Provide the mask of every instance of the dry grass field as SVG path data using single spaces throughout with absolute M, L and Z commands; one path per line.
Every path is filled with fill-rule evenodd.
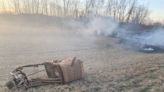
M 57 23 L 65 23 L 61 21 L 49 18 L 42 17 L 41 19 L 33 17 L 24 17 L 18 18 L 14 16 L 12 17 L 1 16 L 0 20 L 0 85 L 0 92 L 164 92 L 164 53 L 146 53 L 134 51 L 127 48 L 119 44 L 117 40 L 109 37 L 91 37 L 82 35 L 76 30 L 70 30 L 67 28 L 61 27 L 57 28 Z M 7 80 L 9 76 L 4 76 L 15 68 L 20 65 L 39 63 L 47 61 L 51 61 L 53 59 L 61 59 L 71 56 L 75 56 L 83 61 L 84 65 L 85 73 L 85 77 L 83 80 L 75 81 L 71 83 L 64 85 L 49 85 L 30 89 L 26 90 L 9 90 L 3 86 Z

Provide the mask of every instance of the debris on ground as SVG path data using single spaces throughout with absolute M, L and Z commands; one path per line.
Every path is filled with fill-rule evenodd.
M 17 68 L 11 72 L 11 76 L 10 80 L 6 83 L 7 88 L 11 89 L 16 88 L 23 88 L 27 89 L 33 87 L 41 86 L 51 84 L 65 84 L 73 81 L 82 79 L 84 76 L 84 72 L 83 65 L 82 61 L 78 59 L 75 57 L 71 58 L 67 58 L 63 60 L 55 60 L 52 62 L 45 62 L 40 64 L 36 64 L 21 66 Z M 37 68 L 39 70 L 37 71 L 33 72 L 33 68 Z M 29 74 L 27 71 L 27 70 L 31 70 Z

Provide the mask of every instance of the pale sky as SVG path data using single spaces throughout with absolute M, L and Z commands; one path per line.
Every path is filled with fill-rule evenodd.
M 143 4 L 147 5 L 150 11 L 150 17 L 153 19 L 160 21 L 164 21 L 164 0 L 139 0 L 140 3 Z

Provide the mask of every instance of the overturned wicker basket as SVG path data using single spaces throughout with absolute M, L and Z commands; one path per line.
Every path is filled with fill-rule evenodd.
M 56 60 L 52 62 L 47 62 L 39 64 L 28 65 L 22 66 L 17 68 L 11 73 L 12 77 L 10 81 L 6 83 L 6 85 L 9 89 L 16 88 L 27 88 L 25 89 L 32 87 L 40 86 L 50 84 L 62 84 L 69 83 L 69 82 L 81 79 L 84 77 L 84 72 L 83 65 L 82 61 L 74 57 L 72 58 L 67 58 L 63 60 Z M 31 74 L 28 74 L 22 70 L 24 70 L 24 68 L 41 67 L 41 66 L 45 68 L 41 70 Z M 41 72 L 45 72 L 46 77 L 38 76 L 40 77 L 30 77 L 36 75 Z

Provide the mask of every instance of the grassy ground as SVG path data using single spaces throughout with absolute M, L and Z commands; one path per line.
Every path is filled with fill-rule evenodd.
M 61 59 L 66 57 L 75 56 L 83 61 L 84 61 L 84 67 L 86 75 L 83 80 L 75 81 L 71 83 L 64 85 L 50 85 L 42 87 L 28 89 L 26 92 L 164 92 L 164 53 L 144 53 L 130 50 L 119 45 L 117 40 L 113 39 L 114 38 L 92 37 L 82 36 L 73 31 L 66 31 L 64 28 L 60 29 L 54 26 L 60 20 L 47 19 L 47 17 L 42 19 L 28 18 L 21 17 L 21 19 L 13 17 L 9 18 L 1 18 L 0 25 L 0 29 L 4 29 L 0 33 L 0 62 L 1 60 L 0 69 L 1 69 L 0 74 L 4 75 L 9 73 L 13 69 L 20 65 L 30 64 L 35 63 L 39 63 L 52 60 L 53 59 Z M 3 86 L 0 87 L 0 92 L 25 92 L 25 90 L 12 90 L 10 91 Z M 7 77 L 2 77 L 4 78 L 0 78 L 0 85 L 7 81 Z
M 164 90 L 164 83 L 163 85 L 164 79 L 164 62 L 161 60 L 164 58 L 162 58 L 157 55 L 149 55 L 151 56 L 146 56 L 143 58 L 138 59 L 139 61 L 133 64 L 128 65 L 130 66 L 121 67 L 110 70 L 108 70 L 108 67 L 104 67 L 104 69 L 100 71 L 94 71 L 87 74 L 83 80 L 76 81 L 69 84 L 63 85 L 50 85 L 42 87 L 34 88 L 26 90 L 28 92 L 73 92 L 163 92 Z M 1 87 L 0 90 L 0 92 L 10 92 L 9 90 L 3 87 Z M 11 90 L 14 91 L 18 92 L 22 92 L 25 90 Z M 86 73 L 88 72 L 87 70 Z

